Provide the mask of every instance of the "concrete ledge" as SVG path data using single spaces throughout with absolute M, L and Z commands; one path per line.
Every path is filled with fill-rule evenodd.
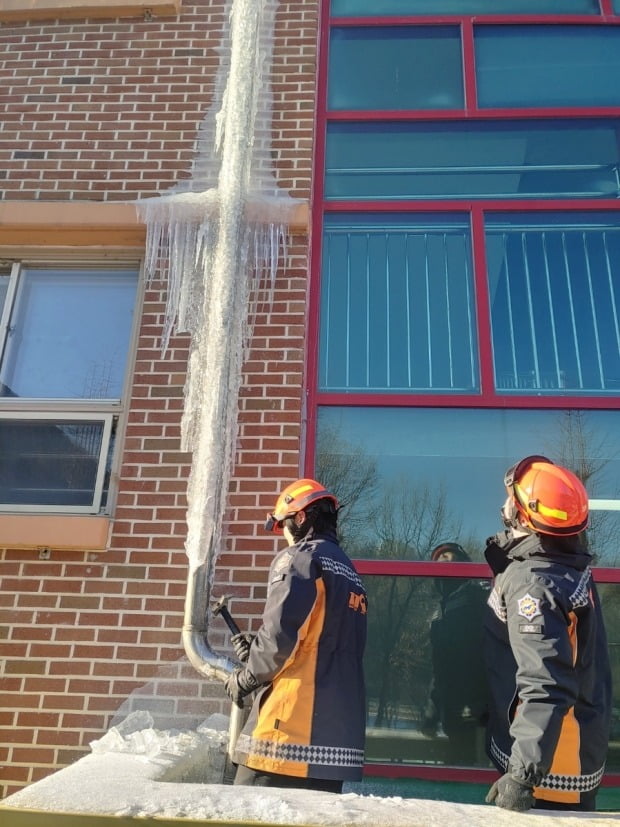
M 139 221 L 135 205 L 127 203 L 101 202 L 80 202 L 6 201 L 0 203 L 0 245 L 13 247 L 23 245 L 46 246 L 92 246 L 107 245 L 144 248 L 146 227 Z
M 144 247 L 146 236 L 146 228 L 139 218 L 135 204 L 123 202 L 70 201 L 66 202 L 42 201 L 0 201 L 0 246 L 89 246 Z M 289 224 L 291 231 L 306 234 L 308 230 L 308 206 L 306 202 L 300 202 L 295 208 Z M 249 208 L 250 214 L 256 207 L 250 203 Z M 274 220 L 278 219 L 274 212 Z
M 111 522 L 109 517 L 89 515 L 0 514 L 0 548 L 12 548 L 99 551 L 106 550 Z
M 23 22 L 31 20 L 58 19 L 112 18 L 142 16 L 148 11 L 152 16 L 175 15 L 180 11 L 182 0 L 0 0 L 0 22 Z

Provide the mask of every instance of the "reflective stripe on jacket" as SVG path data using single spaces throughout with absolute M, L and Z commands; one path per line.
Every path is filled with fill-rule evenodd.
M 597 591 L 589 568 L 590 556 L 582 550 L 578 539 L 563 538 L 560 544 L 554 538 L 531 535 L 510 541 L 506 532 L 487 541 L 487 558 L 492 567 L 504 556 L 504 570 L 497 571 L 485 625 L 486 656 L 491 696 L 488 754 L 500 771 L 510 771 L 514 776 L 534 784 L 535 798 L 578 805 L 582 794 L 591 795 L 600 784 L 606 760 L 611 714 L 611 674 L 605 631 Z
M 253 769 L 298 777 L 352 780 L 361 778 L 364 754 L 365 730 L 365 694 L 362 662 L 366 639 L 367 596 L 362 583 L 353 566 L 333 536 L 315 534 L 311 531 L 301 542 L 276 554 L 269 573 L 268 593 L 261 626 L 251 646 L 247 667 L 264 686 L 259 689 L 246 724 L 237 742 L 233 760 Z

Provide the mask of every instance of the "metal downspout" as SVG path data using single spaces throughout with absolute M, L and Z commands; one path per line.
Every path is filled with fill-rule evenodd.
M 190 391 L 199 414 L 196 426 L 199 436 L 192 448 L 192 471 L 188 492 L 188 531 L 187 548 L 190 561 L 200 560 L 207 539 L 208 546 L 205 560 L 189 570 L 183 631 L 184 646 L 190 662 L 200 674 L 224 681 L 238 663 L 213 651 L 208 642 L 208 623 L 212 568 L 217 558 L 219 531 L 214 531 L 207 506 L 212 499 L 221 506 L 214 520 L 223 519 L 225 494 L 228 487 L 228 465 L 213 467 L 211 451 L 220 440 L 222 426 L 231 444 L 226 450 L 232 455 L 234 444 L 233 423 L 230 413 L 233 390 L 238 400 L 241 369 L 239 350 L 245 335 L 242 316 L 234 311 L 240 305 L 247 309 L 249 300 L 247 246 L 249 242 L 247 205 L 260 165 L 253 166 L 255 130 L 264 62 L 273 40 L 273 29 L 263 31 L 267 23 L 273 25 L 273 14 L 277 0 L 232 0 L 229 7 L 230 35 L 230 64 L 221 109 L 217 116 L 215 151 L 222 154 L 217 186 L 218 208 L 217 239 L 209 266 L 208 280 L 219 288 L 203 296 L 204 329 L 198 337 L 194 354 L 200 366 L 213 372 L 213 383 L 220 393 L 213 394 L 210 384 L 201 387 L 196 375 Z M 231 704 L 228 753 L 230 759 L 247 712 Z M 194 479 L 194 468 L 209 468 L 218 474 L 215 479 Z
M 185 651 L 192 666 L 201 674 L 210 679 L 225 681 L 238 663 L 225 655 L 219 654 L 212 649 L 208 641 L 208 624 L 210 593 L 209 565 L 210 557 L 208 556 L 206 561 L 189 570 L 187 585 L 182 636 Z M 231 704 L 228 747 L 228 759 L 232 762 L 232 754 L 240 731 L 247 715 L 247 710 L 240 709 L 235 703 Z

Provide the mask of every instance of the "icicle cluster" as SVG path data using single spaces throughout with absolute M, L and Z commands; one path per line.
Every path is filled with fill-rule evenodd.
M 228 21 L 223 32 L 214 101 L 200 129 L 191 179 L 180 183 L 165 196 L 138 201 L 138 210 L 147 226 L 146 268 L 149 279 L 159 273 L 167 279 L 167 302 L 162 348 L 167 348 L 172 331 L 191 333 L 191 340 L 182 428 L 182 448 L 193 453 L 188 492 L 188 531 L 186 550 L 192 567 L 209 561 L 212 569 L 219 547 L 228 486 L 237 438 L 238 405 L 243 359 L 259 294 L 272 286 L 281 256 L 286 256 L 287 227 L 298 202 L 277 188 L 271 161 L 271 132 L 272 100 L 270 83 L 275 15 L 279 0 L 230 0 Z

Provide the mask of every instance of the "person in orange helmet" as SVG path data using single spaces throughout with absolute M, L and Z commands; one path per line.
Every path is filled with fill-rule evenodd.
M 260 627 L 255 636 L 235 635 L 231 641 L 243 666 L 233 672 L 224 686 L 232 701 L 242 706 L 244 697 L 258 690 L 243 730 L 237 740 L 233 759 L 238 766 L 234 783 L 255 786 L 296 787 L 340 793 L 344 780 L 361 780 L 365 740 L 365 689 L 363 659 L 367 630 L 367 594 L 361 580 L 337 539 L 337 519 L 339 504 L 336 496 L 314 479 L 301 479 L 286 487 L 279 496 L 274 511 L 267 516 L 266 530 L 283 535 L 288 547 L 276 554 L 269 571 L 267 597 Z
M 485 555 L 495 577 L 485 624 L 485 651 L 491 700 L 486 752 L 502 775 L 490 788 L 486 801 L 510 810 L 523 811 L 533 808 L 594 811 L 596 794 L 604 772 L 609 738 L 612 702 L 611 674 L 604 623 L 585 538 L 589 515 L 588 495 L 578 476 L 541 455 L 526 457 L 507 471 L 504 480 L 507 496 L 501 512 L 506 529 L 488 540 Z

